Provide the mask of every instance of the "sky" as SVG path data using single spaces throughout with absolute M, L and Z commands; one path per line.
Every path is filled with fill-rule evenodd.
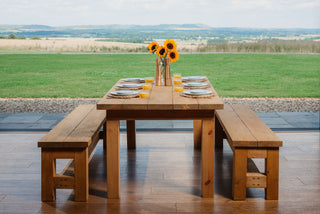
M 37 24 L 55 26 L 86 25 L 130 24 L 139 25 L 180 24 L 204 24 L 213 27 L 234 27 L 257 28 L 320 28 L 320 0 L 192 0 L 88 0 L 0 0 L 0 24 Z

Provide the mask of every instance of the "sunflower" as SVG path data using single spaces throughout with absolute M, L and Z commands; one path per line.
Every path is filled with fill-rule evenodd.
M 168 55 L 169 58 L 171 62 L 177 62 L 175 61 L 179 60 L 179 54 L 177 50 L 175 49 L 171 51 L 170 51 Z
M 150 53 L 154 53 L 157 49 L 159 46 L 157 42 L 151 42 L 148 47 Z
M 176 49 L 177 46 L 174 40 L 170 39 L 169 39 L 165 41 L 164 46 L 170 51 Z
M 167 53 L 167 49 L 163 46 L 159 46 L 157 49 L 157 53 L 159 57 L 165 57 Z

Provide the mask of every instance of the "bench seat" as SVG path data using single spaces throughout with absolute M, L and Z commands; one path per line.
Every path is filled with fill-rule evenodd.
M 216 148 L 221 148 L 223 145 L 223 139 L 226 138 L 233 152 L 233 169 L 232 194 L 234 200 L 245 200 L 246 196 L 246 188 L 265 188 L 265 195 L 266 199 L 274 200 L 278 200 L 279 167 L 279 149 L 282 145 L 282 140 L 252 111 L 246 106 L 242 104 L 236 105 L 225 105 L 224 110 L 216 110 L 215 133 L 215 142 Z M 265 172 L 259 172 L 253 161 L 247 161 L 251 158 L 260 158 L 265 159 Z M 253 164 L 255 169 L 254 172 L 248 172 L 248 163 Z
M 100 111 L 96 109 L 96 105 L 80 105 L 74 110 L 58 124 L 47 134 L 42 139 L 38 141 L 38 147 L 41 147 L 41 199 L 48 202 L 56 200 L 56 189 L 74 189 L 74 201 L 87 201 L 89 192 L 88 165 L 96 145 L 102 137 L 104 140 L 104 149 L 106 142 L 104 138 L 105 134 L 100 132 L 101 127 L 103 127 L 103 133 L 106 129 L 105 125 L 106 121 L 106 111 Z M 67 169 L 71 164 L 70 162 L 60 175 L 56 173 L 56 159 L 72 159 L 72 164 L 74 167 L 74 171 L 70 174 L 70 170 Z

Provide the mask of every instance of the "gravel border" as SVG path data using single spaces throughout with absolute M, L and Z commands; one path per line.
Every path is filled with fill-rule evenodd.
M 68 113 L 70 112 L 79 105 L 84 104 L 96 104 L 99 100 L 99 98 L 0 98 L 0 113 Z M 320 112 L 320 98 L 222 98 L 225 104 L 235 104 L 242 103 L 248 105 L 253 111 L 258 112 Z
M 258 113 L 263 112 L 320 112 L 320 98 L 222 98 L 224 103 L 227 104 L 240 104 L 242 103 L 247 105 L 254 111 Z

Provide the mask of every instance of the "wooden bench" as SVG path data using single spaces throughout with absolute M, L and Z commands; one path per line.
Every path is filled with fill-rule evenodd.
M 74 201 L 87 201 L 89 192 L 88 166 L 92 152 L 100 138 L 104 139 L 104 149 L 106 143 L 105 139 L 105 134 L 100 132 L 101 127 L 103 126 L 103 132 L 105 132 L 106 111 L 100 111 L 96 109 L 96 105 L 80 105 L 74 110 L 38 142 L 38 147 L 41 147 L 41 195 L 42 201 L 55 201 L 56 197 L 56 189 L 74 189 Z M 67 169 L 70 165 L 69 163 L 60 175 L 56 173 L 56 159 L 73 159 L 74 169 L 73 175 L 67 175 Z
M 270 130 L 264 122 L 252 111 L 246 105 L 225 105 L 224 110 L 216 110 L 215 129 L 215 140 L 216 148 L 223 147 L 223 138 L 226 138 L 233 152 L 233 171 L 232 190 L 233 200 L 245 200 L 246 196 L 246 188 L 265 188 L 265 198 L 271 200 L 278 200 L 279 166 L 279 149 L 282 145 L 281 139 Z M 265 172 L 248 172 L 247 161 L 251 158 L 261 158 L 265 159 Z M 252 161 L 248 163 L 254 163 Z M 256 169 L 258 168 L 254 165 Z

